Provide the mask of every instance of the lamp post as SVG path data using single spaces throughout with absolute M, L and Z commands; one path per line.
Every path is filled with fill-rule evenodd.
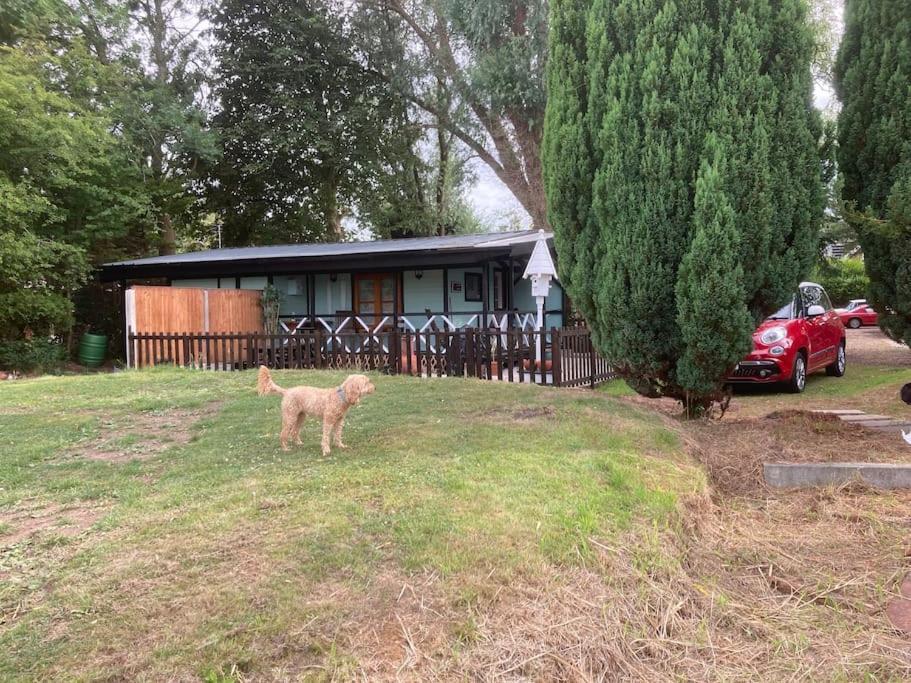
M 544 339 L 543 326 L 545 302 L 550 290 L 551 282 L 556 276 L 556 269 L 547 242 L 547 235 L 543 230 L 539 230 L 537 240 L 523 275 L 523 279 L 531 279 L 532 293 L 536 300 L 537 312 L 536 329 L 538 333 L 538 357 L 542 373 L 544 372 Z

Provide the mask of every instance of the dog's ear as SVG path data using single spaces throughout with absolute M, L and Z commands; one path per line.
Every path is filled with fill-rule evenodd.
M 342 385 L 345 395 L 347 404 L 355 405 L 359 402 L 362 391 L 362 387 L 358 375 L 349 375 Z

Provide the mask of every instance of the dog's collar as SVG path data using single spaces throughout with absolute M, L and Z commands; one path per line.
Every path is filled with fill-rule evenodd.
M 336 387 L 336 392 L 342 404 L 347 405 L 348 403 L 345 393 L 344 388 L 341 386 Z

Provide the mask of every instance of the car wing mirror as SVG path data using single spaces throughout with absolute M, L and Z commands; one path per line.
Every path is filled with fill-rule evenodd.
M 818 317 L 824 315 L 826 311 L 823 306 L 817 305 L 810 305 L 807 310 L 807 316 L 810 318 Z

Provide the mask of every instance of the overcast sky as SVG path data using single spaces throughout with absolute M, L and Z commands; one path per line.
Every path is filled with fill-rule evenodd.
M 485 163 L 475 159 L 474 166 L 478 180 L 467 197 L 481 219 L 492 227 L 501 229 L 519 223 L 524 227 L 530 226 L 530 218 L 512 194 Z M 832 112 L 837 105 L 834 92 L 829 82 L 820 80 L 815 83 L 814 98 L 815 104 L 820 110 Z M 829 19 L 836 34 L 834 38 L 839 38 L 842 27 L 843 0 L 835 0 L 827 5 L 832 15 Z

